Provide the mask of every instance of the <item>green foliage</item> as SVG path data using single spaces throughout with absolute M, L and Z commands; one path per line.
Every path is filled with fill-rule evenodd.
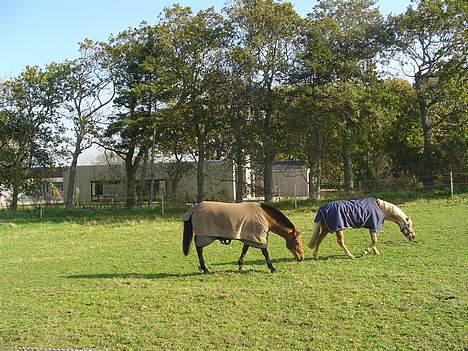
M 270 0 L 255 1 L 247 0 L 235 1 L 226 8 L 229 26 L 232 30 L 231 40 L 235 49 L 230 51 L 233 58 L 246 78 L 246 90 L 247 100 L 250 105 L 250 114 L 254 131 L 259 143 L 255 157 L 259 163 L 263 163 L 264 189 L 265 198 L 269 200 L 272 196 L 272 162 L 276 154 L 281 152 L 281 145 L 284 135 L 279 138 L 275 138 L 281 131 L 282 122 L 280 118 L 282 112 L 276 110 L 277 105 L 275 88 L 286 83 L 294 61 L 295 49 L 299 33 L 300 19 L 290 3 L 281 3 Z
M 369 75 L 374 75 L 376 58 L 383 48 L 386 41 L 386 36 L 383 19 L 375 5 L 375 1 L 369 0 L 355 0 L 351 1 L 331 0 L 318 2 L 305 22 L 304 31 L 304 45 L 300 55 L 303 66 L 302 76 L 315 84 L 322 84 L 338 80 L 361 79 L 367 81 Z
M 72 122 L 75 139 L 72 166 L 83 149 L 95 142 L 119 155 L 126 163 L 129 198 L 135 199 L 133 185 L 140 164 L 159 155 L 175 161 L 171 171 L 171 188 L 175 188 L 184 171 L 181 161 L 190 156 L 198 161 L 199 201 L 203 198 L 203 163 L 205 159 L 232 159 L 240 173 L 249 161 L 261 166 L 267 200 L 272 194 L 272 160 L 300 158 L 312 169 L 311 182 L 319 192 L 321 178 L 343 184 L 350 190 L 353 180 L 373 180 L 390 175 L 412 175 L 423 177 L 435 173 L 466 172 L 468 153 L 467 75 L 466 56 L 466 4 L 453 0 L 414 1 L 405 13 L 384 19 L 373 0 L 322 0 L 317 3 L 306 18 L 299 18 L 291 3 L 271 0 L 233 0 L 219 13 L 212 8 L 193 13 L 190 8 L 174 5 L 164 10 L 156 24 L 142 23 L 139 27 L 122 31 L 103 44 L 85 40 L 80 46 L 82 57 L 43 68 L 29 67 L 18 77 L 1 83 L 0 134 L 1 185 L 11 188 L 12 178 L 27 179 L 24 168 L 51 164 L 60 156 L 56 149 L 63 135 L 54 135 L 61 118 L 56 112 L 58 104 Z M 400 64 L 410 83 L 380 75 L 388 62 Z M 238 176 L 236 189 L 243 189 L 243 178 Z M 100 122 L 105 109 L 106 127 L 104 131 Z
M 383 138 L 381 141 L 384 147 L 384 152 L 390 156 L 391 162 L 391 171 L 392 175 L 396 176 L 404 174 L 422 174 L 422 159 L 423 139 L 420 130 L 420 121 L 417 108 L 416 95 L 415 90 L 407 80 L 397 79 L 391 79 L 383 82 L 382 98 L 381 102 L 385 109 L 390 124 L 382 133 Z
M 53 63 L 43 70 L 37 67 L 27 67 L 18 77 L 0 83 L 0 106 L 2 106 L 0 124 L 1 145 L 0 156 L 1 167 L 0 172 L 0 185 L 10 191 L 12 195 L 11 209 L 15 210 L 18 196 L 20 192 L 28 192 L 35 187 L 35 179 L 38 175 L 33 171 L 33 167 L 43 167 L 52 166 L 56 158 L 60 155 L 59 150 L 60 143 L 63 139 L 61 134 L 62 130 L 61 122 L 58 118 L 57 109 L 62 98 L 59 90 L 61 73 L 61 68 Z
M 390 23 L 395 34 L 394 47 L 399 56 L 399 62 L 406 74 L 414 80 L 422 132 L 424 137 L 423 164 L 423 171 L 425 175 L 431 176 L 434 170 L 447 168 L 447 163 L 438 165 L 435 160 L 439 156 L 448 154 L 447 150 L 438 149 L 438 145 L 447 146 L 452 144 L 445 139 L 452 139 L 456 133 L 445 133 L 450 129 L 461 132 L 454 139 L 463 140 L 461 145 L 465 144 L 466 124 L 468 120 L 466 87 L 467 75 L 466 48 L 466 6 L 463 2 L 447 0 L 437 0 L 435 1 L 419 1 L 404 13 L 391 19 Z M 461 157 L 456 160 L 450 157 L 450 166 L 458 168 L 461 163 L 466 162 L 467 152 L 462 152 Z M 425 183 L 429 188 L 432 184 L 432 178 L 428 178 Z M 442 135 L 441 139 L 436 137 Z

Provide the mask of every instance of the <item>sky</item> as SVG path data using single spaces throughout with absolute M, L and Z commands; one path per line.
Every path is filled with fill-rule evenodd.
M 130 27 L 136 27 L 143 21 L 153 24 L 158 22 L 158 17 L 164 8 L 178 2 L 181 5 L 191 7 L 194 12 L 213 6 L 219 12 L 224 6 L 226 0 L 82 0 L 0 0 L 0 81 L 19 74 L 26 65 L 34 65 L 43 66 L 52 62 L 59 62 L 77 57 L 79 48 L 78 43 L 87 38 L 97 41 L 107 40 L 111 34 L 116 34 Z M 410 0 L 377 0 L 377 4 L 384 15 L 402 13 L 410 4 Z M 303 17 L 311 11 L 316 2 L 315 0 L 297 0 L 292 2 L 297 12 Z

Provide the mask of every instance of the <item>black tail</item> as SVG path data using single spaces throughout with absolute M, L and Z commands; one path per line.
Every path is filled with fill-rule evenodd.
M 193 233 L 192 218 L 190 217 L 189 221 L 184 221 L 183 241 L 183 252 L 186 257 L 189 253 L 190 247 L 193 237 Z

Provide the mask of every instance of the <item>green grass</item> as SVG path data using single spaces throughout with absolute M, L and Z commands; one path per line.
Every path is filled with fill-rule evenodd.
M 396 225 L 387 222 L 378 244 L 381 255 L 360 257 L 355 260 L 347 260 L 331 235 L 324 240 L 319 253 L 321 260 L 311 260 L 311 251 L 306 249 L 307 260 L 297 264 L 286 249 L 283 240 L 274 234 L 270 235 L 270 255 L 279 273 L 270 274 L 259 250 L 251 249 L 246 257 L 247 273 L 238 273 L 236 263 L 242 245 L 235 241 L 228 247 L 215 243 L 205 249 L 205 259 L 213 274 L 201 275 L 198 271 L 195 249 L 185 258 L 181 252 L 182 223 L 177 220 L 178 211 L 163 219 L 151 210 L 129 211 L 122 210 L 88 211 L 45 211 L 41 222 L 37 212 L 0 213 L 0 349 L 10 347 L 89 348 L 113 350 L 462 350 L 468 346 L 466 325 L 467 297 L 468 198 L 462 197 L 453 202 L 441 199 L 415 200 L 398 204 L 413 218 L 418 240 L 412 243 L 405 242 Z M 304 242 L 308 242 L 316 205 L 303 205 L 298 211 L 285 211 L 303 234 Z M 347 230 L 345 236 L 347 246 L 357 257 L 369 241 L 366 230 Z

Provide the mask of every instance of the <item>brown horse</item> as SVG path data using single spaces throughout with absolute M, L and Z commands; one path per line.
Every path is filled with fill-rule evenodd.
M 370 253 L 380 254 L 376 246 L 377 240 L 377 232 L 382 230 L 383 222 L 387 219 L 399 225 L 401 233 L 410 241 L 414 240 L 416 235 L 413 229 L 411 219 L 397 206 L 388 202 L 379 199 L 367 198 L 366 199 L 334 201 L 320 207 L 315 218 L 311 240 L 308 246 L 313 249 L 313 258 L 317 259 L 319 247 L 322 241 L 329 232 L 335 232 L 337 241 L 339 245 L 348 257 L 353 259 L 354 257 L 344 243 L 344 228 L 359 228 L 363 227 L 369 229 L 371 239 L 371 243 L 368 248 L 363 251 L 364 256 Z
M 216 240 L 220 241 L 224 244 L 228 244 L 233 240 L 241 240 L 244 244 L 241 255 L 238 261 L 239 270 L 243 270 L 244 258 L 250 246 L 261 249 L 268 267 L 272 273 L 276 271 L 269 257 L 267 246 L 267 237 L 270 230 L 286 239 L 286 246 L 293 254 L 298 261 L 303 261 L 304 255 L 301 236 L 293 224 L 282 212 L 266 204 L 248 203 L 239 203 L 235 204 L 218 202 L 209 202 L 205 201 L 190 209 L 183 217 L 184 222 L 183 241 L 183 253 L 187 256 L 195 232 L 195 245 L 199 260 L 200 268 L 203 273 L 209 273 L 203 257 L 203 248 Z

